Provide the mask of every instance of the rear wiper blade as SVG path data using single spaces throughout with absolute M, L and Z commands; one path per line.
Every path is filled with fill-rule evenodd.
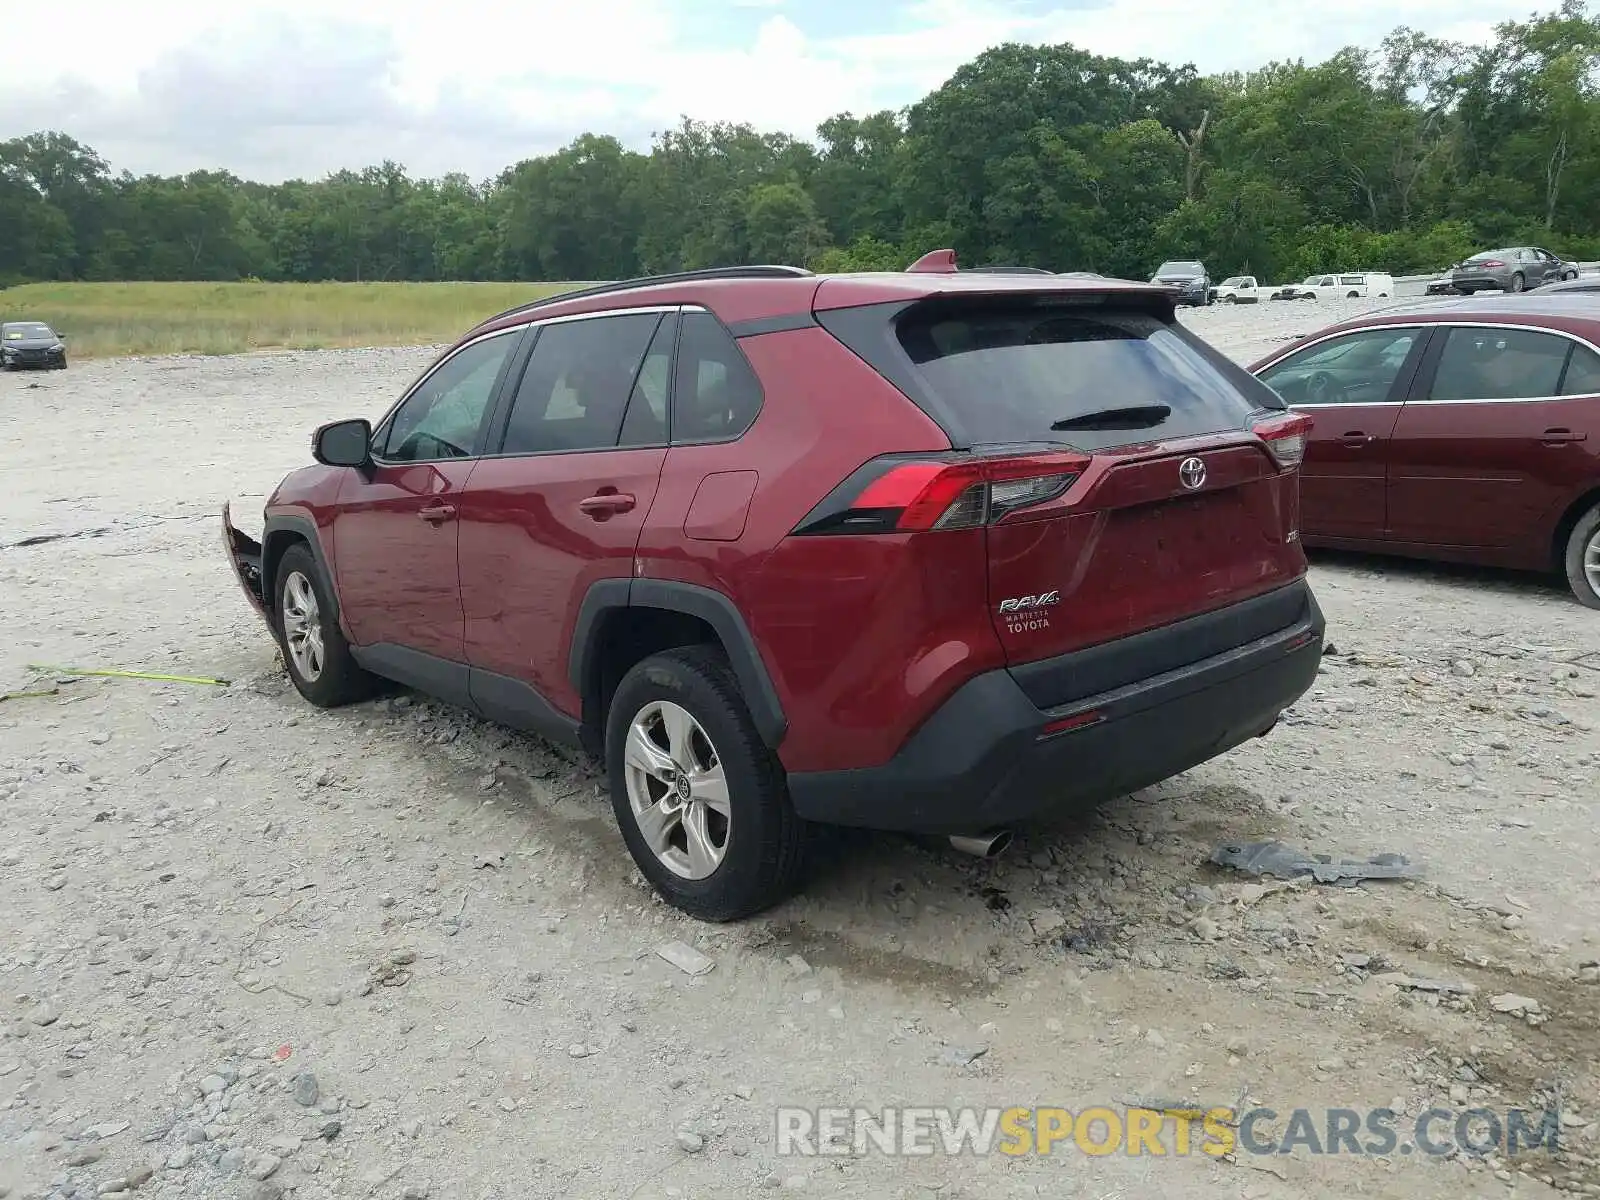
M 1162 424 L 1172 413 L 1170 406 L 1158 404 L 1108 408 L 1054 422 L 1049 428 L 1053 431 L 1084 430 L 1103 430 L 1149 428 Z

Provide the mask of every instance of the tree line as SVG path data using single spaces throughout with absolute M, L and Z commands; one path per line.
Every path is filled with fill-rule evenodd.
M 953 245 L 964 264 L 1021 264 L 1143 278 L 1164 258 L 1204 258 L 1215 276 L 1246 271 L 1277 280 L 1338 269 L 1434 270 L 1480 248 L 1534 242 L 1573 259 L 1600 259 L 1600 22 L 1581 0 L 1565 0 L 1556 11 L 1501 25 L 1490 45 L 1457 45 L 1402 26 L 1375 49 L 1346 48 L 1320 64 L 1273 63 L 1251 72 L 1203 76 L 1192 66 L 1097 56 L 1071 46 L 1007 45 L 985 51 L 908 109 L 828 118 L 812 140 L 685 118 L 641 153 L 604 134 L 584 133 L 558 152 L 521 161 L 485 183 L 458 174 L 416 180 L 393 161 L 312 181 L 260 184 L 217 170 L 170 177 L 113 172 L 91 148 L 58 131 L 0 141 L 0 280 L 603 280 L 730 263 L 782 261 L 827 270 L 898 269 L 926 250 Z

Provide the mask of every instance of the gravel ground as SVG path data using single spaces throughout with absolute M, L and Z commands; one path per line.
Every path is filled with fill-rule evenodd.
M 57 693 L 0 704 L 0 1197 L 455 1198 L 746 1196 L 766 1188 L 859 1197 L 1291 1197 L 1600 1194 L 1600 985 L 1600 769 L 1600 625 L 1552 580 L 1346 557 L 1317 557 L 1312 572 L 1335 645 L 1316 688 L 1267 739 L 1075 821 L 1028 830 L 993 864 L 895 836 L 849 835 L 818 866 L 806 895 L 738 927 L 701 927 L 659 904 L 630 866 L 592 770 L 550 747 L 407 694 L 328 714 L 300 703 L 223 562 L 215 512 L 231 496 L 248 519 L 323 419 L 378 412 L 430 355 L 424 349 L 87 362 L 65 374 L 0 376 L 5 517 L 0 533 L 0 687 L 27 685 L 32 662 L 225 676 L 227 688 L 60 675 Z M 1150 1102 L 1272 1107 L 1280 1134 L 1292 1109 L 1562 1106 L 1561 1152 L 1498 1156 L 1254 1156 L 787 1157 L 774 1152 L 775 1105 L 1094 1105 Z M 1422 866 L 1422 881 L 1264 888 L 1206 863 L 1219 840 L 1269 838 L 1340 856 L 1402 851 Z M 1241 361 L 1358 303 L 1201 310 L 1184 319 Z M 716 966 L 690 977 L 653 952 L 671 939 L 692 943 Z

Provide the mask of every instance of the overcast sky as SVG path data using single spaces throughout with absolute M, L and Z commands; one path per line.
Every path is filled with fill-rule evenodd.
M 54 0 L 42 6 L 0 5 L 8 36 L 0 38 L 0 139 L 47 128 L 61 129 L 93 146 L 119 171 L 173 173 L 214 166 L 268 182 L 395 159 L 420 176 L 458 170 L 485 179 L 516 160 L 558 148 L 583 131 L 612 133 L 639 149 L 681 115 L 742 121 L 807 137 L 831 113 L 903 106 L 924 94 L 984 48 L 1006 41 L 1069 42 L 1101 54 L 1193 62 L 1205 72 L 1254 67 L 1273 59 L 1322 59 L 1346 44 L 1373 45 L 1400 23 L 1458 40 L 1485 41 L 1498 21 L 1526 17 L 1538 0 L 1016 0 L 397 0 Z

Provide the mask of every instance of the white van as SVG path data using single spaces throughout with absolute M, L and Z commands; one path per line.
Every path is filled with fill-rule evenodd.
M 1372 272 L 1354 272 L 1339 274 L 1327 274 L 1309 277 L 1300 284 L 1286 285 L 1273 298 L 1294 299 L 1367 298 L 1387 298 L 1395 295 L 1395 282 L 1391 274 Z

